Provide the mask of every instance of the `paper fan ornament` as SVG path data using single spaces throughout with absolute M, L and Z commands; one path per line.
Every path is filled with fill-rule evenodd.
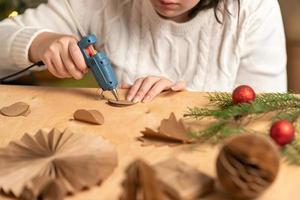
M 58 179 L 63 183 L 68 193 L 73 193 L 100 183 L 112 173 L 117 164 L 117 154 L 115 149 L 112 144 L 105 140 L 101 137 L 89 134 L 75 134 L 67 130 L 63 132 L 54 129 L 48 133 L 40 130 L 33 136 L 26 134 L 18 141 L 12 142 L 5 148 L 0 149 L 0 189 L 7 194 L 12 194 L 17 197 L 20 197 L 23 190 L 35 177 L 46 176 Z
M 178 120 L 176 118 L 175 114 L 171 113 L 170 117 L 167 119 L 162 120 L 160 126 L 157 131 L 153 130 L 154 129 L 146 128 L 144 131 L 140 132 L 144 135 L 140 137 L 139 136 L 138 140 L 142 141 L 144 146 L 152 145 L 159 146 L 167 145 L 170 146 L 174 146 L 182 144 L 188 144 L 193 142 L 192 138 L 188 135 L 189 131 L 189 130 L 185 125 L 182 119 Z
M 36 199 L 43 200 L 62 200 L 66 197 L 67 193 L 66 189 L 64 185 L 60 180 L 61 179 L 56 179 L 49 177 L 45 176 L 41 176 L 33 179 L 27 184 L 22 193 L 21 198 L 23 200 L 38 200 Z

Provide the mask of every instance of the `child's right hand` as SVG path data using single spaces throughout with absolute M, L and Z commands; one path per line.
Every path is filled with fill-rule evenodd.
M 87 67 L 83 56 L 77 44 L 77 39 L 73 36 L 47 32 L 45 32 L 38 35 L 34 40 L 29 50 L 29 59 L 33 62 L 43 61 L 49 71 L 55 76 L 59 78 L 68 78 L 73 77 L 78 80 L 82 78 L 84 74 L 88 72 L 88 68 Z

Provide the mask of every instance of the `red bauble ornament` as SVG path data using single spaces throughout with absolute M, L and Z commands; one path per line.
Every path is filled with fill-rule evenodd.
M 256 95 L 253 89 L 249 86 L 245 85 L 242 85 L 238 87 L 233 91 L 232 98 L 234 104 L 246 103 L 250 103 L 255 100 L 256 96 Z
M 295 129 L 293 125 L 293 124 L 286 120 L 280 120 L 273 124 L 270 131 L 270 135 L 278 145 L 283 146 L 290 143 L 294 140 L 295 134 Z

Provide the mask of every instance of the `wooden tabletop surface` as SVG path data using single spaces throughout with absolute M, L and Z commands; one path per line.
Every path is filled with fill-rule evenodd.
M 20 101 L 28 103 L 31 107 L 31 114 L 26 117 L 9 118 L 0 115 L 0 147 L 5 147 L 10 141 L 18 139 L 22 137 L 24 133 L 34 134 L 40 129 L 49 129 L 56 128 L 62 131 L 67 128 L 75 132 L 101 135 L 115 145 L 118 152 L 119 163 L 113 174 L 100 186 L 96 186 L 87 191 L 81 192 L 66 199 L 71 200 L 117 200 L 122 190 L 121 183 L 124 177 L 124 171 L 130 162 L 137 158 L 141 158 L 151 164 L 173 157 L 185 162 L 214 177 L 215 177 L 215 162 L 220 146 L 213 147 L 205 145 L 201 145 L 193 148 L 175 147 L 153 147 L 155 146 L 142 147 L 140 142 L 136 140 L 142 130 L 146 127 L 154 128 L 158 126 L 163 118 L 167 118 L 171 112 L 175 113 L 177 117 L 181 117 L 186 112 L 188 107 L 199 106 L 206 106 L 207 102 L 206 94 L 202 93 L 183 92 L 174 94 L 168 93 L 163 94 L 150 103 L 141 103 L 130 107 L 122 108 L 118 108 L 107 105 L 105 101 L 98 98 L 96 89 L 69 89 L 37 87 L 5 86 L 0 86 L 0 108 Z M 280 172 L 276 181 L 269 190 L 262 195 L 258 200 L 283 200 L 287 199 L 292 200 L 300 199 L 300 167 L 290 166 L 282 163 Z M 102 112 L 105 117 L 105 124 L 101 126 L 89 125 L 71 120 L 74 112 L 78 109 L 96 109 Z M 220 194 L 215 194 L 202 199 L 209 200 L 225 200 Z M 254 126 L 262 129 L 266 127 L 266 123 L 262 122 Z M 0 199 L 11 199 L 0 195 Z M 120 91 L 122 97 L 126 91 Z

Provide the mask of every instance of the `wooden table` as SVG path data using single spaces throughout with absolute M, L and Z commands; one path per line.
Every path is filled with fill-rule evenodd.
M 82 132 L 88 134 L 98 134 L 111 141 L 116 147 L 118 152 L 119 164 L 117 168 L 114 172 L 102 185 L 80 193 L 75 196 L 66 198 L 69 200 L 117 200 L 121 191 L 121 183 L 124 177 L 124 171 L 128 164 L 136 158 L 141 158 L 152 164 L 153 164 L 171 157 L 177 158 L 197 168 L 210 175 L 215 177 L 215 162 L 219 147 L 212 147 L 204 145 L 195 148 L 169 147 L 142 147 L 136 138 L 145 127 L 157 127 L 162 119 L 168 117 L 172 111 L 180 118 L 187 111 L 187 107 L 200 106 L 207 104 L 207 100 L 204 93 L 197 93 L 183 92 L 175 94 L 165 93 L 150 103 L 141 103 L 132 107 L 122 108 L 111 107 L 97 97 L 97 93 L 96 89 L 71 89 L 32 87 L 0 86 L 0 107 L 6 106 L 18 101 L 22 101 L 31 105 L 31 113 L 28 117 L 8 118 L 0 115 L 0 146 L 5 147 L 10 141 L 18 139 L 26 132 L 34 135 L 40 129 L 48 129 L 57 128 L 62 131 L 67 128 L 77 132 Z M 283 164 L 281 168 L 280 173 L 276 181 L 268 191 L 258 199 L 267 200 L 282 200 L 287 199 L 292 200 L 300 198 L 300 167 L 290 166 Z M 97 126 L 89 125 L 71 120 L 74 111 L 81 108 L 88 109 L 95 109 L 99 110 L 104 114 L 106 122 L 101 126 Z M 219 194 L 214 194 L 204 199 L 211 200 L 225 199 Z M 264 122 L 256 126 L 259 127 L 266 127 Z M 0 197 L 0 199 L 10 199 L 5 197 Z M 124 95 L 125 91 L 121 91 L 121 95 Z

